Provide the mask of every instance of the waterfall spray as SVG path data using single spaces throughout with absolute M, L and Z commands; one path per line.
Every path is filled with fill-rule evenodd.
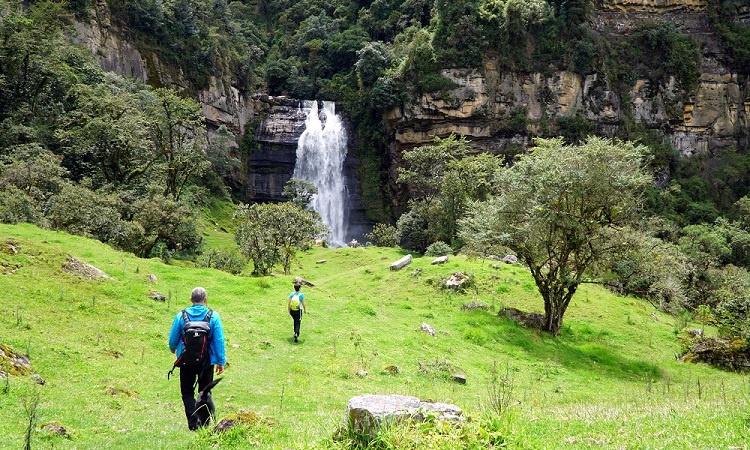
M 293 177 L 311 182 L 315 185 L 318 191 L 312 200 L 311 207 L 321 215 L 324 223 L 331 229 L 330 244 L 334 246 L 346 246 L 347 222 L 346 186 L 344 181 L 343 164 L 347 153 L 346 142 L 346 133 L 341 120 L 335 113 L 335 102 L 322 102 L 323 108 L 320 112 L 317 101 L 305 101 L 303 106 L 307 113 L 304 131 L 299 139 L 296 154 L 296 161 Z

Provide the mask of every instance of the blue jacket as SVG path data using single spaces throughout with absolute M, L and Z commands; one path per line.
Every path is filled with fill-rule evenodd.
M 215 365 L 226 366 L 226 361 L 224 335 L 222 323 L 219 314 L 214 310 L 209 323 L 211 329 L 210 334 L 210 344 L 209 351 L 211 364 Z M 182 310 L 175 315 L 169 337 L 169 348 L 171 352 L 176 350 L 175 354 L 179 357 L 184 352 L 184 344 L 182 339 L 184 324 L 182 316 Z M 204 319 L 209 309 L 205 305 L 195 304 L 185 309 L 191 321 L 200 321 Z

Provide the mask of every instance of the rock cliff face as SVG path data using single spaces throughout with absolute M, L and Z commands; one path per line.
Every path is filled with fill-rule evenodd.
M 396 168 L 404 150 L 432 142 L 433 136 L 446 136 L 452 133 L 465 135 L 476 149 L 495 153 L 512 152 L 529 145 L 528 136 L 555 132 L 547 128 L 556 119 L 579 114 L 596 123 L 598 133 L 614 136 L 626 114 L 663 133 L 684 156 L 717 154 L 727 147 L 745 148 L 750 122 L 750 81 L 746 75 L 733 73 L 721 63 L 722 57 L 716 38 L 708 32 L 706 0 L 600 0 L 589 24 L 599 32 L 612 37 L 625 36 L 645 21 L 671 21 L 700 41 L 702 54 L 700 83 L 696 91 L 687 99 L 677 91 L 674 81 L 663 86 L 651 86 L 648 80 L 638 80 L 627 93 L 616 92 L 604 77 L 596 75 L 585 76 L 563 71 L 550 74 L 509 72 L 500 70 L 496 61 L 488 58 L 482 70 L 445 70 L 442 75 L 455 82 L 456 88 L 447 93 L 426 95 L 384 115 L 390 138 L 388 142 L 391 180 L 395 189 Z M 244 201 L 277 201 L 281 199 L 281 190 L 293 171 L 296 145 L 304 120 L 296 101 L 242 92 L 225 79 L 212 79 L 208 87 L 196 92 L 211 131 L 222 124 L 238 135 L 247 131 L 254 132 L 257 149 L 247 157 L 243 197 Z M 109 23 L 105 13 L 98 7 L 96 23 L 77 25 L 80 42 L 90 48 L 104 68 L 155 85 L 186 87 L 182 73 L 161 63 L 155 55 L 139 50 Z M 350 189 L 357 196 L 356 162 L 349 157 L 347 164 Z M 514 129 L 509 123 L 520 114 L 525 114 L 523 130 Z M 750 7 L 744 7 L 739 21 L 750 25 Z M 245 130 L 247 124 L 253 124 L 254 130 Z
M 89 23 L 76 22 L 77 42 L 89 48 L 98 59 L 103 69 L 128 77 L 132 77 L 142 82 L 155 86 L 166 86 L 178 89 L 189 89 L 181 70 L 163 64 L 154 53 L 142 51 L 131 42 L 123 38 L 123 32 L 110 24 L 105 6 L 96 10 L 96 21 Z M 197 92 L 196 98 L 200 103 L 210 131 L 224 125 L 236 134 L 243 134 L 245 125 L 255 114 L 255 104 L 248 99 L 247 95 L 232 85 L 229 81 L 212 77 L 208 87 Z
M 541 122 L 580 113 L 597 124 L 598 133 L 614 136 L 626 110 L 650 128 L 662 130 L 684 157 L 699 154 L 713 154 L 728 146 L 747 146 L 736 137 L 745 134 L 750 124 L 750 81 L 747 76 L 732 73 L 721 64 L 717 42 L 705 33 L 707 26 L 706 0 L 610 0 L 603 2 L 591 19 L 591 25 L 600 33 L 612 35 L 626 35 L 643 21 L 666 20 L 675 22 L 681 30 L 696 37 L 702 47 L 700 86 L 688 100 L 683 100 L 673 81 L 662 87 L 651 86 L 648 80 L 638 80 L 627 95 L 623 96 L 614 91 L 607 80 L 595 75 L 585 76 L 563 71 L 551 74 L 506 72 L 499 71 L 494 60 L 486 60 L 484 70 L 446 70 L 441 74 L 455 83 L 457 87 L 448 93 L 427 95 L 405 107 L 389 111 L 385 117 L 391 131 L 391 159 L 398 162 L 403 150 L 430 143 L 433 136 L 445 136 L 451 133 L 462 134 L 468 137 L 476 148 L 497 153 L 503 152 L 511 146 L 526 145 L 525 133 L 508 132 L 507 122 L 519 108 L 526 108 L 527 132 L 538 134 Z

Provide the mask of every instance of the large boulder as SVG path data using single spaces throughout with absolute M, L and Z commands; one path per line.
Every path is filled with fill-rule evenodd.
M 444 403 L 436 403 L 423 401 L 415 397 L 399 395 L 379 395 L 365 394 L 350 399 L 347 406 L 347 420 L 351 430 L 363 434 L 372 434 L 383 424 L 389 424 L 404 420 L 424 421 L 426 417 L 433 417 L 438 420 L 457 421 L 462 420 L 462 410 L 455 405 Z

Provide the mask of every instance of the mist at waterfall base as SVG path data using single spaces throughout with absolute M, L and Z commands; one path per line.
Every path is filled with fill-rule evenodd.
M 340 247 L 348 245 L 348 191 L 344 174 L 344 164 L 347 154 L 347 141 L 346 130 L 340 117 L 335 114 L 335 102 L 323 102 L 320 110 L 318 101 L 304 101 L 302 107 L 307 113 L 304 131 L 299 139 L 296 154 L 296 162 L 293 174 L 294 178 L 305 180 L 314 184 L 318 191 L 313 197 L 310 207 L 318 212 L 331 231 L 327 241 L 330 247 Z

